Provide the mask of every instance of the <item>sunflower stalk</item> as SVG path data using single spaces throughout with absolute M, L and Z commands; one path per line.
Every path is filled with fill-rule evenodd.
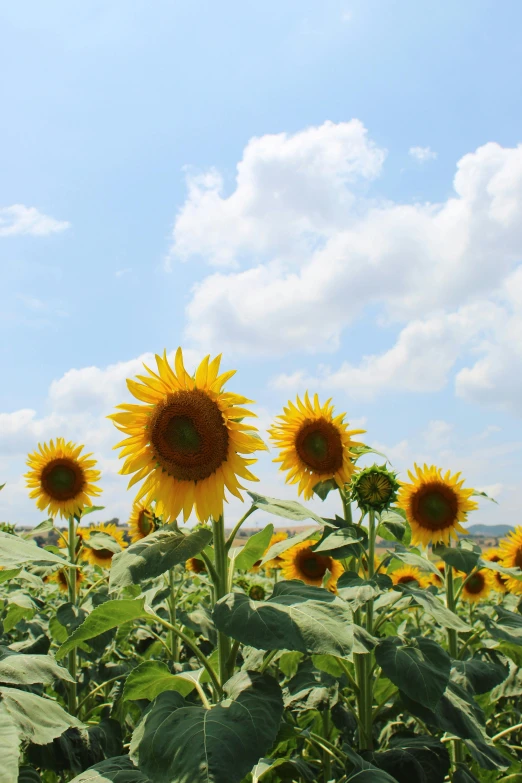
M 176 625 L 176 608 L 178 591 L 176 587 L 174 568 L 171 568 L 168 575 L 169 579 L 169 594 L 168 603 L 170 622 L 174 628 Z M 180 648 L 178 635 L 172 630 L 170 630 L 170 647 L 172 659 L 174 663 L 179 662 L 179 658 Z
M 455 612 L 457 603 L 457 597 L 455 591 L 453 568 L 450 564 L 446 563 L 445 570 L 445 578 L 446 600 L 447 607 L 451 612 Z M 455 629 L 447 628 L 449 653 L 452 659 L 457 660 L 459 656 L 457 631 Z M 453 753 L 453 761 L 456 766 L 464 761 L 464 750 L 462 740 L 454 740 L 452 745 Z
M 76 563 L 76 531 L 75 518 L 71 514 L 68 521 L 68 552 L 71 565 L 68 570 L 68 596 L 70 604 L 75 608 L 77 599 L 76 582 L 76 573 L 77 569 L 74 567 Z M 77 696 L 77 660 L 76 647 L 68 653 L 68 670 L 74 682 L 69 683 L 68 702 L 68 708 L 71 715 L 76 716 L 78 707 Z
M 228 581 L 229 577 L 228 572 L 229 564 L 225 536 L 224 519 L 222 515 L 216 520 L 212 520 L 215 566 L 216 575 L 214 584 L 215 602 L 219 601 L 228 591 Z M 227 635 L 220 631 L 218 633 L 218 646 L 219 674 L 221 687 L 229 679 L 230 675 L 229 667 L 230 665 L 230 640 Z

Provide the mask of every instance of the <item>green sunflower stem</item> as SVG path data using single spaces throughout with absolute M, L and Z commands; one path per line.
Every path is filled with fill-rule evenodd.
M 176 625 L 176 605 L 177 593 L 174 569 L 172 567 L 169 571 L 169 594 L 168 603 L 170 622 L 174 628 Z M 173 662 L 178 664 L 180 650 L 179 639 L 178 635 L 171 629 L 169 644 Z
M 225 537 L 224 519 L 222 515 L 218 520 L 212 520 L 216 578 L 214 584 L 215 602 L 219 601 L 223 596 L 227 594 L 229 577 L 228 576 L 229 561 Z M 228 636 L 222 632 L 218 632 L 218 651 L 220 684 L 222 685 L 230 678 L 230 640 Z
M 74 681 L 68 684 L 68 708 L 71 715 L 76 716 L 78 707 L 77 696 L 77 657 L 76 648 L 69 652 L 68 657 L 68 670 Z M 70 516 L 68 522 L 68 548 L 69 560 L 71 565 L 76 563 L 76 528 L 74 516 Z M 76 606 L 77 599 L 76 588 L 76 573 L 77 569 L 72 565 L 68 569 L 68 598 L 72 606 Z
M 339 491 L 343 506 L 343 512 L 344 518 L 347 523 L 351 525 L 353 522 L 351 504 L 349 498 L 346 493 L 344 489 L 339 488 Z
M 447 607 L 450 611 L 455 612 L 457 603 L 457 599 L 455 593 L 453 567 L 446 562 L 445 571 L 445 578 L 446 600 Z M 458 659 L 458 637 L 456 629 L 447 629 L 448 637 L 448 647 L 450 656 L 454 659 Z M 452 744 L 453 756 L 453 761 L 455 765 L 464 762 L 464 749 L 462 741 L 458 740 L 454 740 Z

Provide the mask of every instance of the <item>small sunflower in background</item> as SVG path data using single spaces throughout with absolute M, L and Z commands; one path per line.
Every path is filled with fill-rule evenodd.
M 241 406 L 252 402 L 239 395 L 224 391 L 223 386 L 236 372 L 230 371 L 219 374 L 221 356 L 203 359 L 192 376 L 185 370 L 182 351 L 178 348 L 173 369 L 169 364 L 166 353 L 161 357 L 156 355 L 157 373 L 144 366 L 148 375 L 138 376 L 139 382 L 127 380 L 129 391 L 144 404 L 124 404 L 117 406 L 119 411 L 109 417 L 127 437 L 115 447 L 121 449 L 121 457 L 126 458 L 121 473 L 133 475 L 128 488 L 143 480 L 135 502 L 143 500 L 146 506 L 156 499 L 158 512 L 166 521 L 175 520 L 182 511 L 186 522 L 194 507 L 199 520 L 219 519 L 223 514 L 225 490 L 242 500 L 240 480 L 258 481 L 248 468 L 255 462 L 249 455 L 266 447 L 258 436 L 256 428 L 243 420 L 256 415 Z
M 501 541 L 499 545 L 500 560 L 502 565 L 508 568 L 518 568 L 522 569 L 522 526 L 517 526 L 514 530 L 509 533 L 506 538 Z M 517 594 L 522 593 L 522 581 L 511 577 L 505 577 L 505 584 L 508 591 Z
M 91 530 L 91 528 L 76 527 L 76 539 L 75 552 L 77 556 L 84 545 L 84 543 L 88 541 Z M 60 529 L 60 536 L 58 542 L 59 549 L 68 549 L 69 535 L 67 529 Z
M 328 590 L 335 591 L 337 582 L 344 570 L 340 562 L 332 558 L 313 551 L 312 547 L 316 545 L 318 541 L 306 540 L 285 551 L 281 556 L 281 565 L 283 576 L 287 579 L 298 579 L 309 585 L 321 587 L 327 571 L 331 574 L 326 586 Z
M 271 571 L 281 569 L 282 565 L 282 555 L 277 555 L 265 563 L 264 563 L 263 567 L 267 573 L 270 573 Z M 287 539 L 289 535 L 285 532 L 277 532 L 272 535 L 268 546 L 266 549 L 264 554 L 269 551 L 271 547 L 278 543 Z M 250 570 L 256 573 L 260 570 L 261 559 L 254 564 Z
M 408 584 L 414 586 L 415 582 L 419 588 L 425 588 L 429 586 L 429 580 L 423 572 L 418 568 L 413 566 L 405 565 L 388 574 L 390 577 L 394 585 L 399 585 Z
M 251 599 L 257 601 L 264 601 L 266 594 L 265 588 L 261 585 L 255 584 L 250 587 L 248 594 Z
M 90 545 L 85 547 L 83 553 L 83 559 L 93 565 L 97 565 L 103 568 L 110 568 L 114 555 L 117 553 L 108 548 L 94 548 Z M 124 536 L 124 531 L 120 529 L 113 523 L 101 523 L 94 527 L 90 528 L 90 537 L 96 533 L 103 533 L 112 537 L 122 549 L 127 548 L 127 543 Z
M 400 485 L 397 479 L 397 474 L 387 470 L 385 465 L 381 466 L 374 465 L 360 471 L 352 478 L 352 495 L 353 499 L 363 511 L 367 512 L 371 509 L 379 513 L 383 511 L 396 501 Z
M 206 571 L 206 565 L 204 561 L 196 557 L 188 559 L 185 564 L 186 569 L 195 574 L 199 574 Z
M 128 523 L 129 527 L 129 536 L 132 544 L 146 537 L 158 529 L 158 520 L 151 507 L 143 503 L 134 503 L 132 510 L 131 516 Z
M 31 470 L 25 475 L 27 487 L 31 490 L 30 497 L 36 500 L 37 507 L 42 511 L 47 511 L 53 517 L 59 514 L 65 519 L 80 514 L 84 508 L 92 506 L 92 498 L 101 494 L 101 489 L 94 483 L 100 480 L 100 472 L 94 469 L 96 461 L 89 458 L 92 454 L 81 454 L 84 447 L 66 441 L 62 438 L 57 438 L 55 443 L 52 439 L 48 444 L 38 444 L 38 451 L 28 455 L 27 465 Z
M 322 481 L 333 479 L 341 489 L 349 482 L 355 469 L 354 460 L 357 455 L 351 449 L 356 446 L 363 446 L 360 442 L 352 440 L 352 436 L 366 432 L 360 429 L 349 430 L 344 420 L 345 414 L 334 416 L 334 408 L 329 399 L 321 407 L 317 393 L 312 403 L 307 392 L 303 403 L 298 396 L 295 404 L 290 401 L 269 431 L 270 437 L 280 451 L 280 456 L 273 461 L 281 463 L 280 470 L 288 472 L 285 483 L 298 484 L 298 493 L 308 500 L 313 497 L 313 487 Z
M 415 474 L 408 472 L 411 483 L 401 482 L 397 505 L 404 510 L 412 531 L 412 543 L 427 546 L 430 542 L 450 545 L 452 537 L 457 539 L 459 534 L 467 531 L 459 524 L 466 521 L 468 512 L 477 508 L 478 504 L 470 499 L 475 490 L 463 488 L 464 480 L 459 480 L 460 472 L 452 477 L 449 470 L 443 476 L 440 468 L 425 465 L 421 468 L 415 464 Z
M 43 581 L 47 583 L 56 583 L 61 592 L 67 593 L 69 588 L 68 575 L 65 569 L 62 568 L 44 577 Z M 76 588 L 77 590 L 84 580 L 84 576 L 81 569 L 76 569 Z
M 432 584 L 438 587 L 443 586 L 445 578 L 445 569 L 446 565 L 444 561 L 439 561 L 434 564 L 440 574 L 440 576 L 434 573 L 429 576 L 430 580 Z
M 490 570 L 485 569 L 472 573 L 468 578 L 465 573 L 457 572 L 458 576 L 465 580 L 460 595 L 463 601 L 470 603 L 477 603 L 488 596 L 492 588 L 492 576 Z
M 509 592 L 507 585 L 507 577 L 497 571 L 493 572 L 492 589 L 497 592 L 504 594 Z M 490 548 L 482 553 L 482 558 L 490 562 L 494 562 L 502 565 L 500 551 L 498 548 Z

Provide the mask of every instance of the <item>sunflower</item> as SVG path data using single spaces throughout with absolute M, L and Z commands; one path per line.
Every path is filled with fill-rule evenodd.
M 312 547 L 318 542 L 310 539 L 299 543 L 281 554 L 281 565 L 283 576 L 287 579 L 297 579 L 314 586 L 322 586 L 325 574 L 328 570 L 331 575 L 327 583 L 327 590 L 335 591 L 337 582 L 344 569 L 340 562 L 332 558 L 313 551 Z
M 252 600 L 259 601 L 264 601 L 266 594 L 265 588 L 259 584 L 255 584 L 250 587 L 248 595 Z
M 58 514 L 65 518 L 75 515 L 80 515 L 84 508 L 92 506 L 91 497 L 99 495 L 102 491 L 95 484 L 100 478 L 100 472 L 93 469 L 97 461 L 89 459 L 91 454 L 81 455 L 83 446 L 65 442 L 64 438 L 57 438 L 55 444 L 52 439 L 49 444 L 38 445 L 38 451 L 28 455 L 27 465 L 31 470 L 25 475 L 27 487 L 31 489 L 30 497 L 36 500 L 37 507 L 42 511 L 46 510 L 53 518 Z
M 476 603 L 487 596 L 491 592 L 493 579 L 490 571 L 485 569 L 472 573 L 468 578 L 465 573 L 457 572 L 459 577 L 466 581 L 462 585 L 461 598 L 468 603 Z
M 517 526 L 514 530 L 509 533 L 507 537 L 500 542 L 499 550 L 502 565 L 508 568 L 522 568 L 522 526 Z M 518 594 L 522 593 L 522 582 L 512 577 L 505 577 L 505 584 L 508 591 Z
M 206 571 L 206 566 L 204 561 L 195 557 L 188 559 L 185 564 L 186 569 L 196 574 L 199 574 Z
M 492 589 L 500 593 L 508 593 L 507 583 L 507 577 L 500 573 L 495 571 L 493 575 Z M 501 561 L 500 550 L 495 548 L 491 548 L 482 553 L 482 558 L 490 562 L 500 563 L 502 565 Z
M 328 479 L 334 479 L 340 489 L 350 481 L 355 469 L 354 461 L 356 454 L 350 449 L 364 444 L 352 440 L 352 436 L 366 431 L 364 429 L 348 430 L 348 424 L 344 422 L 344 413 L 334 417 L 333 413 L 334 409 L 329 400 L 321 406 L 316 393 L 312 404 L 307 391 L 303 402 L 297 396 L 296 405 L 290 401 L 284 409 L 284 414 L 277 417 L 273 427 L 269 429 L 270 436 L 280 451 L 280 456 L 273 461 L 282 463 L 279 470 L 288 471 L 286 483 L 299 484 L 298 491 L 307 500 L 312 498 L 314 486 Z
M 365 511 L 372 509 L 378 512 L 381 512 L 389 507 L 391 503 L 395 502 L 397 495 L 397 491 L 400 486 L 395 473 L 387 470 L 385 465 L 381 466 L 374 465 L 364 469 L 353 478 L 352 485 L 352 492 L 353 498 L 361 509 Z
M 56 582 L 61 592 L 67 593 L 69 588 L 68 579 L 68 575 L 65 569 L 61 568 L 53 573 L 45 577 L 43 581 L 48 583 L 52 582 Z M 76 569 L 76 590 L 84 580 L 84 576 L 80 569 Z
M 466 521 L 468 512 L 477 508 L 477 503 L 469 499 L 475 490 L 463 488 L 463 480 L 459 480 L 460 472 L 452 477 L 449 471 L 443 476 L 440 468 L 425 465 L 421 468 L 415 464 L 415 476 L 411 471 L 407 471 L 412 484 L 402 482 L 397 505 L 404 510 L 412 531 L 412 544 L 421 544 L 427 546 L 430 542 L 450 545 L 452 537 L 458 538 L 458 533 L 466 533 L 460 523 Z
M 243 456 L 267 448 L 258 436 L 256 428 L 243 422 L 243 418 L 255 415 L 241 405 L 252 401 L 241 396 L 223 391 L 223 385 L 236 373 L 232 370 L 219 375 L 220 355 L 210 362 L 208 355 L 199 365 L 193 377 L 184 368 L 182 350 L 177 348 L 174 369 L 170 366 L 165 352 L 163 357 L 156 355 L 157 373 L 147 368 L 148 376 L 138 376 L 139 382 L 127 380 L 130 392 L 144 404 L 125 404 L 118 406 L 119 411 L 109 417 L 127 437 L 114 448 L 121 448 L 120 457 L 126 458 L 121 473 L 133 474 L 128 487 L 144 479 L 135 501 L 143 500 L 147 506 L 156 499 L 159 515 L 164 515 L 167 521 L 176 519 L 182 510 L 186 522 L 194 506 L 199 521 L 222 517 L 225 489 L 242 500 L 240 478 L 257 481 L 247 468 L 257 460 Z
M 440 587 L 444 584 L 445 576 L 445 571 L 446 565 L 444 561 L 438 561 L 435 565 L 440 574 L 440 576 L 434 573 L 430 575 L 430 580 L 433 585 Z
M 429 579 L 423 574 L 419 568 L 412 566 L 406 565 L 397 569 L 391 573 L 389 575 L 394 585 L 410 584 L 415 583 L 421 588 L 426 588 L 429 584 Z
M 112 558 L 116 553 L 107 548 L 95 549 L 91 547 L 84 547 L 83 559 L 92 564 L 108 568 L 111 566 Z M 124 532 L 118 528 L 114 523 L 102 523 L 90 529 L 90 535 L 97 533 L 104 533 L 111 536 L 120 546 L 123 550 L 127 545 L 124 536 Z
M 150 507 L 143 503 L 135 503 L 133 506 L 131 516 L 128 523 L 129 529 L 129 536 L 132 544 L 146 537 L 158 528 L 158 521 Z

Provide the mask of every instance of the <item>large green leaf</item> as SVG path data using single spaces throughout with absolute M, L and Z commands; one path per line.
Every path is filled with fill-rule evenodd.
M 149 613 L 144 609 L 145 598 L 137 599 L 125 599 L 108 601 L 96 607 L 84 621 L 60 647 L 55 655 L 59 661 L 71 650 L 78 646 L 81 642 L 94 638 L 107 631 L 139 618 L 147 617 Z
M 27 685 L 40 683 L 51 686 L 56 679 L 66 680 L 70 682 L 74 681 L 69 672 L 64 668 L 58 665 L 51 656 L 43 655 L 12 654 L 4 655 L 0 652 L 0 683 L 6 683 L 16 685 Z
M 427 590 L 423 590 L 405 585 L 399 585 L 398 589 L 402 591 L 405 595 L 411 595 L 417 603 L 443 627 L 453 629 L 460 632 L 465 632 L 470 630 L 470 626 L 466 623 L 454 612 L 446 608 L 440 599 Z
M 0 702 L 0 726 L 1 748 L 2 762 L 0 765 L 0 783 L 14 783 L 17 779 L 18 773 L 20 746 L 22 739 L 21 732 L 5 705 L 1 700 Z
M 429 736 L 416 736 L 414 737 L 398 737 L 391 740 L 390 747 L 387 751 L 374 753 L 368 758 L 378 767 L 384 770 L 397 779 L 398 783 L 443 783 L 450 767 L 450 760 L 447 747 L 436 738 Z
M 511 764 L 515 759 L 506 758 L 490 741 L 480 740 L 473 740 L 465 739 L 464 742 L 474 760 L 484 769 L 493 770 L 505 770 L 509 768 Z
M 435 555 L 454 568 L 467 574 L 471 573 L 478 563 L 480 556 L 480 548 L 466 548 L 462 546 L 452 547 L 447 547 L 443 545 L 433 546 L 433 551 Z
M 487 630 L 494 639 L 505 641 L 518 646 L 522 644 L 522 616 L 514 613 L 501 607 L 495 607 L 495 611 L 497 615 L 497 622 L 493 621 L 486 615 L 481 616 Z
M 395 777 L 393 777 L 385 771 L 378 768 L 374 764 L 358 755 L 356 752 L 345 746 L 345 751 L 349 759 L 353 766 L 351 773 L 347 779 L 347 783 L 399 783 Z
M 137 769 L 132 762 L 129 756 L 119 756 L 121 757 L 110 758 L 95 765 L 74 778 L 70 783 L 151 783 L 144 773 Z
M 0 704 L 8 714 L 22 739 L 38 744 L 47 744 L 60 735 L 70 727 L 82 728 L 82 723 L 64 711 L 56 702 L 25 691 L 6 687 L 0 687 Z
M 484 660 L 478 657 L 465 660 L 453 661 L 451 675 L 451 679 L 466 690 L 477 695 L 488 692 L 505 681 L 509 673 L 509 668 L 498 661 Z M 492 656 L 494 651 L 485 654 Z
M 240 570 L 249 570 L 254 564 L 262 559 L 267 550 L 274 531 L 274 527 L 271 523 L 249 538 L 244 547 L 240 550 L 235 558 L 235 567 Z
M 84 541 L 83 545 L 88 548 L 95 550 L 106 550 L 115 554 L 121 552 L 122 550 L 121 544 L 111 535 L 102 531 L 98 531 L 89 535 L 89 538 Z
M 354 526 L 347 526 L 333 531 L 329 529 L 324 532 L 320 541 L 313 547 L 313 551 L 338 559 L 342 559 L 354 555 L 358 556 L 362 551 L 362 545 L 366 538 L 366 531 L 360 528 L 359 529 Z
M 34 541 L 27 541 L 15 535 L 0 531 L 0 566 L 10 568 L 15 568 L 25 563 L 32 562 L 37 562 L 59 564 L 62 566 L 69 565 L 67 560 L 52 553 L 43 548 L 39 547 Z
M 240 783 L 257 761 L 270 750 L 276 738 L 283 711 L 282 693 L 277 682 L 266 674 L 239 672 L 225 686 L 228 698 L 210 709 L 188 705 L 179 694 L 171 692 L 161 694 L 148 710 L 134 732 L 130 748 L 130 755 L 135 764 L 156 783 Z
M 411 543 L 411 528 L 407 521 L 395 509 L 383 511 L 379 516 L 379 522 L 377 530 L 377 535 L 388 541 L 394 541 L 407 546 Z
M 115 555 L 112 561 L 110 579 L 110 592 L 129 585 L 138 584 L 146 580 L 161 575 L 177 564 L 183 563 L 198 554 L 208 545 L 212 538 L 212 532 L 204 528 L 197 529 L 187 536 L 169 527 L 162 528 L 133 544 L 128 548 Z
M 447 689 L 433 711 L 419 700 L 410 698 L 402 691 L 401 695 L 404 703 L 408 710 L 426 723 L 463 739 L 470 739 L 476 741 L 483 741 L 487 739 L 485 731 L 485 721 L 483 712 L 472 696 L 456 683 L 450 680 Z
M 123 695 L 124 700 L 146 699 L 152 701 L 161 693 L 165 691 L 175 691 L 184 696 L 188 695 L 194 688 L 194 672 L 181 673 L 176 675 L 172 674 L 165 663 L 151 660 L 143 662 L 130 672 L 126 679 Z
M 293 580 L 276 583 L 272 596 L 267 601 L 257 602 L 250 599 L 243 593 L 233 593 L 226 596 L 217 603 L 214 609 L 214 620 L 217 628 L 238 641 L 257 649 L 270 650 L 293 650 L 311 654 L 316 653 L 330 654 L 342 657 L 350 655 L 353 647 L 353 619 L 351 610 L 344 602 L 326 590 Z
M 309 539 L 318 538 L 318 530 L 311 528 L 277 543 L 268 549 L 261 561 L 260 565 L 263 565 L 267 562 L 279 556 L 284 552 L 291 548 L 296 544 Z
M 420 637 L 412 640 L 402 640 L 398 637 L 390 637 L 381 641 L 375 650 L 376 660 L 383 672 L 403 693 L 425 705 L 435 707 L 444 693 L 449 681 L 451 662 L 449 657 L 445 650 L 432 640 Z
M 311 660 L 306 660 L 300 665 L 297 673 L 288 683 L 285 689 L 284 700 L 285 707 L 290 707 L 297 712 L 333 707 L 338 698 L 338 683 L 334 677 L 322 671 L 318 671 Z
M 249 491 L 248 493 L 252 499 L 254 506 L 259 509 L 283 518 L 299 521 L 310 519 L 315 521 L 323 527 L 325 524 L 325 520 L 296 501 L 281 500 L 260 495 Z
M 374 599 L 393 586 L 392 580 L 386 575 L 382 574 L 378 574 L 370 580 L 366 580 L 359 576 L 356 572 L 350 571 L 346 571 L 340 577 L 337 584 L 338 595 L 344 600 L 348 602 L 352 610 L 355 611 L 363 606 L 370 600 Z
M 434 563 L 419 555 L 405 550 L 402 546 L 398 545 L 394 552 L 388 550 L 388 555 L 399 560 L 404 563 L 418 568 L 423 571 L 429 571 L 439 576 L 440 572 Z

